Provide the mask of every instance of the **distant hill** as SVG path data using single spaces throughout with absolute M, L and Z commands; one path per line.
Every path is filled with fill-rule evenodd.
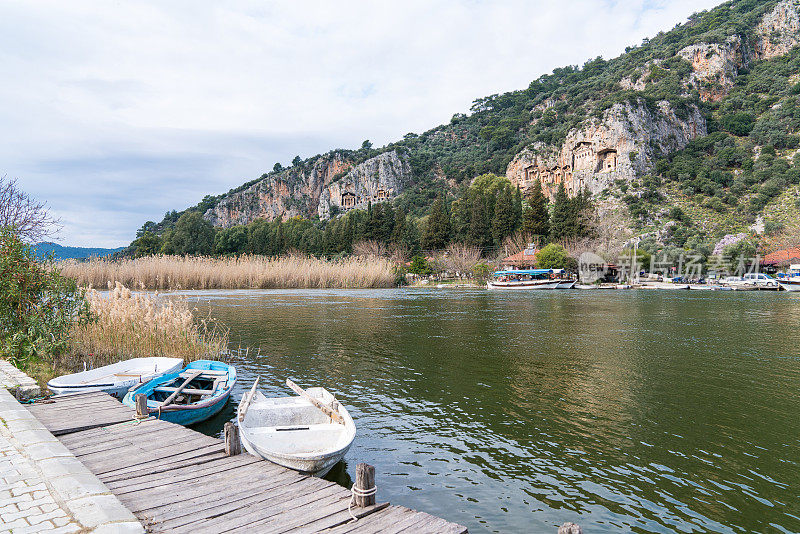
M 111 249 L 103 248 L 69 247 L 50 242 L 44 242 L 33 245 L 32 248 L 38 257 L 47 257 L 52 253 L 56 260 L 71 259 L 84 259 L 92 257 L 103 257 L 123 249 L 124 247 Z

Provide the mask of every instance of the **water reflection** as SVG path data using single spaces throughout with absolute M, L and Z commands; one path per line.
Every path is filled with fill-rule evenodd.
M 564 291 L 521 294 L 442 290 L 377 290 L 373 291 L 272 291 L 187 293 L 204 313 L 210 313 L 232 328 L 232 344 L 261 349 L 236 363 L 241 379 L 233 398 L 238 399 L 259 374 L 266 395 L 289 395 L 282 382 L 290 376 L 303 386 L 324 385 L 346 403 L 360 430 L 353 448 L 327 477 L 349 487 L 357 462 L 376 465 L 381 499 L 427 511 L 470 526 L 470 531 L 532 532 L 553 530 L 564 521 L 575 520 L 590 532 L 643 532 L 708 531 L 731 532 L 800 531 L 799 430 L 800 386 L 800 302 L 795 295 L 753 293 Z M 235 402 L 201 428 L 207 433 L 219 433 L 225 421 L 234 417 Z

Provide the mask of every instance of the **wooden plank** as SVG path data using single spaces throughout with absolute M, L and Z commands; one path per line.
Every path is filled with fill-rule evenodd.
M 210 395 L 214 393 L 215 389 L 208 390 L 189 388 L 185 388 L 179 391 L 179 388 L 169 387 L 158 387 L 153 389 L 156 391 L 168 393 L 174 393 L 181 392 L 188 395 Z
M 274 479 L 266 479 L 259 483 L 258 491 L 254 492 L 252 487 L 242 485 L 240 490 L 209 500 L 207 493 L 188 501 L 182 501 L 156 509 L 142 510 L 140 513 L 159 525 L 159 529 L 170 530 L 192 523 L 216 518 L 244 508 L 256 506 L 265 501 L 274 502 L 277 495 L 291 493 L 294 485 L 301 484 L 301 480 L 290 484 L 284 484 L 282 480 Z
M 351 522 L 352 518 L 346 507 L 343 511 L 338 512 L 308 522 L 291 528 L 290 532 L 301 534 L 310 534 L 318 532 Z M 353 508 L 352 511 L 357 518 L 361 518 L 381 510 L 389 506 L 388 501 L 364 508 Z
M 192 448 L 215 445 L 219 441 L 205 436 L 195 436 L 188 444 L 185 436 L 162 436 L 155 440 L 147 439 L 118 441 L 112 444 L 99 444 L 96 448 L 77 450 L 73 453 L 84 463 L 92 463 L 98 458 L 110 461 L 118 458 L 124 460 L 130 455 L 134 458 L 138 456 L 148 456 L 159 453 L 164 449 L 176 450 L 183 452 Z
M 318 399 L 313 397 L 288 378 L 286 381 L 287 386 L 324 413 L 334 421 L 341 424 L 344 424 L 344 420 L 340 414 L 329 406 L 325 404 Z
M 382 532 L 381 528 L 385 528 L 397 521 L 401 520 L 408 515 L 405 509 L 393 506 L 391 506 L 372 514 L 356 522 L 350 522 L 334 528 L 324 531 L 328 534 L 348 534 L 357 532 L 360 534 L 376 534 Z
M 172 486 L 166 485 L 153 488 L 144 488 L 130 493 L 122 492 L 118 494 L 121 499 L 124 494 L 127 500 L 141 510 L 155 510 L 169 504 L 193 499 L 197 497 L 205 497 L 205 506 L 213 506 L 215 499 L 209 499 L 209 488 L 213 482 L 223 483 L 227 486 L 234 488 L 240 483 L 244 483 L 249 478 L 256 481 L 267 480 L 274 480 L 277 485 L 286 485 L 303 480 L 285 471 L 277 473 L 260 472 L 251 468 L 243 468 L 233 472 L 225 471 L 216 476 L 209 476 L 183 481 L 180 486 Z M 242 489 L 253 493 L 252 485 L 243 484 Z M 175 498 L 168 499 L 171 495 Z
M 267 502 L 265 506 L 255 507 L 246 507 L 221 516 L 213 523 L 202 521 L 193 522 L 173 530 L 173 532 L 191 532 L 195 534 L 207 533 L 212 534 L 222 531 L 227 531 L 240 527 L 251 525 L 256 520 L 274 515 L 288 509 L 296 509 L 339 492 L 344 489 L 336 485 L 328 483 L 321 488 L 306 484 L 298 484 L 293 486 L 294 490 L 276 495 Z
M 196 371 L 186 372 L 187 376 L 184 382 L 168 397 L 164 401 L 160 403 L 160 408 L 163 408 L 169 406 L 181 392 L 181 391 L 187 387 L 190 382 L 202 374 L 203 370 L 194 370 Z M 182 378 L 185 375 L 181 374 Z
M 109 481 L 104 484 L 116 494 L 127 493 L 143 489 L 154 488 L 168 484 L 175 484 L 209 474 L 230 472 L 244 466 L 259 462 L 259 460 L 249 455 L 242 455 L 230 461 L 215 460 L 205 464 L 186 467 L 181 467 L 157 473 L 148 473 L 118 481 Z
M 256 527 L 259 532 L 264 534 L 273 533 L 287 532 L 313 521 L 322 519 L 341 512 L 346 512 L 350 500 L 350 496 L 345 494 L 338 494 L 333 498 L 315 502 L 313 507 L 304 507 L 302 515 L 293 510 L 287 511 L 265 520 L 258 520 L 250 524 L 249 527 Z
M 133 429 L 127 427 L 134 427 L 137 432 L 143 431 L 152 427 L 162 425 L 167 425 L 170 423 L 153 418 L 134 422 L 127 426 L 123 425 L 117 425 L 100 428 L 90 429 L 63 436 L 59 438 L 65 445 L 70 446 L 71 444 L 87 440 L 100 439 L 120 433 L 124 434 L 129 432 Z
M 103 474 L 98 476 L 104 483 L 108 481 L 126 480 L 128 478 L 134 476 L 140 476 L 144 474 L 154 474 L 172 471 L 181 467 L 188 467 L 206 464 L 227 456 L 221 451 L 205 455 L 183 455 L 179 458 L 171 458 L 163 460 L 157 463 L 153 463 L 143 466 L 137 466 L 131 470 L 126 469 L 121 471 Z
M 85 417 L 75 418 L 61 417 L 51 420 L 36 417 L 54 436 L 59 436 L 75 432 L 111 425 L 128 422 L 132 420 L 130 413 L 125 414 L 101 414 L 94 417 Z
M 152 467 L 164 465 L 177 462 L 181 460 L 199 457 L 203 457 L 215 453 L 224 453 L 224 445 L 220 444 L 199 448 L 190 448 L 181 452 L 167 451 L 151 456 L 142 456 L 136 459 L 132 459 L 121 466 L 117 463 L 112 463 L 100 461 L 87 463 L 88 468 L 103 480 L 103 476 L 114 477 Z

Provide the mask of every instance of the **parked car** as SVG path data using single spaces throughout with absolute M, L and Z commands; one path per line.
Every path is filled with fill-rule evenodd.
M 777 281 L 770 276 L 763 273 L 748 273 L 744 275 L 743 280 L 745 284 L 750 285 L 760 286 L 767 287 L 777 287 Z

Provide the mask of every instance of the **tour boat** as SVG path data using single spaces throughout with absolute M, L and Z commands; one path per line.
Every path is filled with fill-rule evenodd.
M 568 289 L 574 287 L 575 281 L 563 278 L 563 269 L 531 269 L 527 270 L 510 270 L 496 271 L 487 283 L 487 289 Z
M 332 394 L 322 387 L 314 387 L 304 390 L 287 379 L 287 385 L 296 392 L 299 396 L 269 398 L 256 389 L 257 379 L 250 392 L 245 394 L 238 408 L 238 422 L 241 442 L 248 452 L 279 465 L 310 475 L 323 476 L 344 457 L 355 437 L 356 427 L 346 408 L 338 402 Z
M 122 398 L 130 388 L 140 383 L 148 381 L 161 374 L 174 372 L 182 368 L 184 361 L 180 358 L 159 357 L 131 358 L 113 364 L 58 377 L 48 381 L 48 387 L 53 393 L 58 395 L 62 394 L 96 392 L 105 392 L 117 398 Z
M 146 395 L 148 414 L 167 421 L 184 425 L 191 425 L 213 417 L 224 407 L 236 382 L 236 368 L 222 362 L 207 360 L 197 360 L 189 364 L 182 370 L 162 375 L 131 389 L 122 400 L 124 404 L 135 408 L 135 398 L 140 393 Z
M 792 277 L 780 279 L 778 280 L 778 284 L 782 290 L 793 292 L 800 291 L 800 276 L 792 276 Z

